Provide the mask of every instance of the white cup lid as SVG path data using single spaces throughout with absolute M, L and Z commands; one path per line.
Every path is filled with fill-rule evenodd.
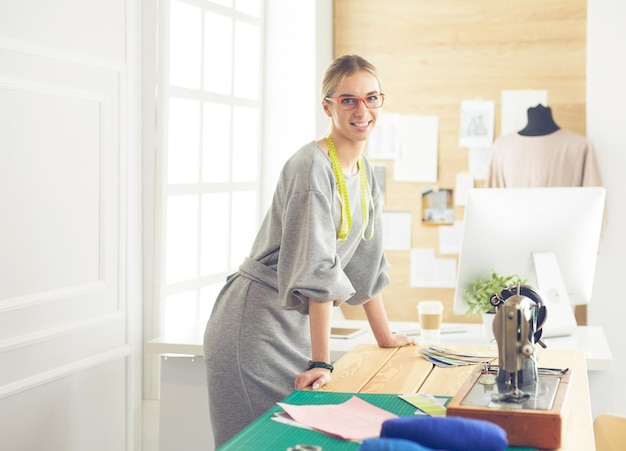
M 441 301 L 429 300 L 424 301 L 420 301 L 417 306 L 419 313 L 426 314 L 438 314 L 443 312 L 443 304 Z

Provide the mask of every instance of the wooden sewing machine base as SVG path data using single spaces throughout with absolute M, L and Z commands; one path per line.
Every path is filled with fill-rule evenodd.
M 563 375 L 540 375 L 537 391 L 537 396 L 531 396 L 530 401 L 520 404 L 492 402 L 492 395 L 498 393 L 497 384 L 485 384 L 480 382 L 480 378 L 484 375 L 484 370 L 479 365 L 447 406 L 447 415 L 486 420 L 494 423 L 505 429 L 510 446 L 533 447 L 544 449 L 555 449 L 561 447 L 562 421 L 562 415 L 571 376 L 571 370 Z

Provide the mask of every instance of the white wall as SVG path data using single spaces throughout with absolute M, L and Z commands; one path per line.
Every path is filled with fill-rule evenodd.
M 16 1 L 0 0 L 0 267 L 0 448 L 13 451 L 49 450 L 53 451 L 112 450 L 140 449 L 141 366 L 140 314 L 135 307 L 141 305 L 139 250 L 140 225 L 139 220 L 139 98 L 139 0 L 34 0 Z
M 332 0 L 308 0 L 304 1 L 266 0 L 266 59 L 264 93 L 265 100 L 264 123 L 264 150 L 266 154 L 263 169 L 263 189 L 261 215 L 265 215 L 270 204 L 279 174 L 286 160 L 299 148 L 308 142 L 319 137 L 327 127 L 327 119 L 322 111 L 319 89 L 323 72 L 332 59 Z
M 589 325 L 603 325 L 615 360 L 615 379 L 622 383 L 614 383 L 614 411 L 626 416 L 626 387 L 623 383 L 626 378 L 626 349 L 623 345 L 626 326 L 626 286 L 621 279 L 626 269 L 626 240 L 623 233 L 626 228 L 626 179 L 624 171 L 626 167 L 626 57 L 626 3 L 622 0 L 588 0 L 587 90 L 587 134 L 597 151 L 607 192 L 607 226 L 599 254 L 593 300 L 588 309 Z

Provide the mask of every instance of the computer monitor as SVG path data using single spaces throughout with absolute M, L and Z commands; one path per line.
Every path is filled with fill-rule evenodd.
M 575 331 L 576 323 L 572 306 L 589 303 L 591 299 L 605 200 L 605 189 L 601 187 L 552 187 L 548 188 L 477 188 L 469 191 L 465 211 L 463 233 L 454 302 L 454 314 L 465 314 L 468 307 L 463 294 L 471 283 L 495 270 L 499 275 L 518 275 L 539 292 L 548 310 L 547 319 L 543 331 L 543 337 L 569 335 Z

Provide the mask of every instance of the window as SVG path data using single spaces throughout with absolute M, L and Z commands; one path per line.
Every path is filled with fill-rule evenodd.
M 160 179 L 157 183 L 161 191 L 157 203 L 157 266 L 158 294 L 168 329 L 189 325 L 191 319 L 205 321 L 208 317 L 215 298 L 227 275 L 236 269 L 248 253 L 259 225 L 261 181 L 261 109 L 264 7 L 263 0 L 169 0 L 162 3 L 160 13 L 161 22 L 158 77 L 159 99 L 157 118 L 160 147 L 158 153 Z

